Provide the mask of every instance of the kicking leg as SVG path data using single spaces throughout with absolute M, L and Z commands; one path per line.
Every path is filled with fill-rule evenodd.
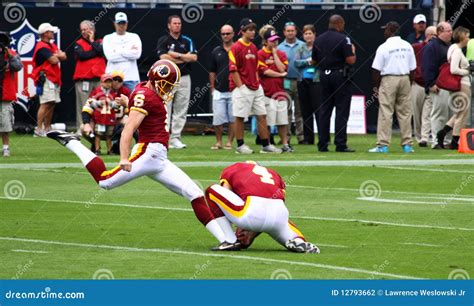
M 156 173 L 148 176 L 152 179 L 159 182 L 172 191 L 186 198 L 190 201 L 195 214 L 197 218 L 206 228 L 220 243 L 225 242 L 226 238 L 225 234 L 206 203 L 203 192 L 190 177 L 174 164 L 168 160 L 165 160 L 162 168 Z

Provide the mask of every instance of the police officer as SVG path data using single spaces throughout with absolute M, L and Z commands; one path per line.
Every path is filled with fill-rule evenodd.
M 355 48 L 351 42 L 350 38 L 343 34 L 345 22 L 343 18 L 339 15 L 332 15 L 329 20 L 328 30 L 316 38 L 312 53 L 312 58 L 315 64 L 319 66 L 321 73 L 320 78 L 322 89 L 322 103 L 320 111 L 320 124 L 318 132 L 319 139 L 318 148 L 320 152 L 327 152 L 330 141 L 330 120 L 333 108 L 336 108 L 335 137 L 336 152 L 356 152 L 347 146 L 347 122 L 349 118 L 351 98 L 351 90 L 348 78 L 346 66 L 355 64 L 356 59 L 355 52 Z

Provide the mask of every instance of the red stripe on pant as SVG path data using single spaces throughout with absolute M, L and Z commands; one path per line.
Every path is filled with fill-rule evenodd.
M 206 202 L 215 218 L 217 218 L 225 216 L 221 209 L 220 208 L 215 202 L 210 199 L 209 195 L 211 188 L 212 187 L 208 187 L 205 192 Z

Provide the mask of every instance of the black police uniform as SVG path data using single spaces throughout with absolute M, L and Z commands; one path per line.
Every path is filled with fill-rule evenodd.
M 177 40 L 171 36 L 170 34 L 163 36 L 158 39 L 157 48 L 157 54 L 159 58 L 162 54 L 166 54 L 170 51 L 174 51 L 180 53 L 185 54 L 189 52 L 197 55 L 197 51 L 191 38 L 184 35 L 180 35 Z M 190 63 L 183 63 L 181 64 L 177 64 L 181 72 L 182 76 L 190 74 L 191 68 Z
M 312 56 L 313 60 L 320 69 L 320 78 L 322 90 L 322 102 L 319 117 L 320 123 L 318 133 L 319 140 L 318 147 L 319 151 L 327 151 L 330 140 L 330 120 L 333 109 L 336 108 L 335 134 L 335 139 L 336 151 L 343 151 L 347 149 L 347 123 L 349 118 L 351 98 L 352 94 L 350 85 L 347 74 L 344 69 L 346 58 L 354 55 L 352 51 L 352 45 L 349 37 L 342 33 L 330 29 L 317 37 L 314 44 Z

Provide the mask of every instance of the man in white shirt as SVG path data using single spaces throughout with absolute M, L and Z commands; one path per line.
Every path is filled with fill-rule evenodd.
M 140 81 L 137 63 L 137 59 L 140 58 L 142 51 L 142 43 L 139 36 L 134 33 L 127 32 L 128 20 L 127 15 L 122 12 L 118 12 L 115 16 L 114 24 L 116 32 L 106 35 L 103 40 L 103 51 L 108 61 L 106 69 L 106 73 L 109 73 L 113 71 L 120 71 L 124 73 L 124 85 L 132 91 Z
M 414 152 L 412 145 L 412 134 L 411 121 L 412 113 L 410 93 L 416 67 L 416 60 L 413 48 L 408 42 L 401 39 L 399 35 L 400 25 L 396 22 L 390 21 L 383 27 L 385 36 L 387 41 L 378 47 L 372 66 L 373 70 L 373 79 L 375 84 L 374 91 L 378 94 L 379 102 L 379 106 L 377 130 L 377 146 L 368 151 L 374 153 L 387 153 L 391 138 L 393 115 L 395 109 L 400 128 L 402 149 L 406 153 L 410 153 Z

